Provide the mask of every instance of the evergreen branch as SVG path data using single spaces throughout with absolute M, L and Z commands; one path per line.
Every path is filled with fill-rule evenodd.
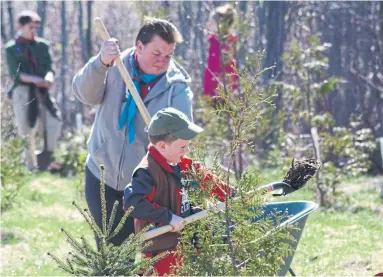
M 70 274 L 73 274 L 73 270 L 72 272 L 69 267 L 63 262 L 53 254 L 49 252 L 47 254 L 57 263 L 59 268 L 60 268 L 66 272 Z
M 92 255 L 100 257 L 100 253 L 99 253 L 92 249 L 92 248 L 87 241 L 84 236 L 81 236 L 82 245 L 85 250 L 86 254 L 84 254 L 88 257 L 91 257 Z
M 148 225 L 143 228 L 138 234 L 134 235 L 133 234 L 126 238 L 121 245 L 121 246 L 116 249 L 116 253 L 114 255 L 115 259 L 112 260 L 112 264 L 114 263 L 121 257 L 126 260 L 131 255 L 137 251 L 143 252 L 141 251 L 143 250 L 141 238 L 142 233 L 146 232 L 150 227 L 150 225 Z
M 76 275 L 79 276 L 92 276 L 89 271 L 82 269 L 76 269 Z
M 141 245 L 136 241 L 131 240 L 131 239 L 133 236 L 134 235 L 130 235 L 129 238 L 125 239 L 123 243 L 121 245 L 116 251 L 116 259 L 114 260 L 117 260 L 117 258 L 122 256 L 124 259 L 129 257 L 136 252 L 139 251 L 141 252 Z
M 71 262 L 70 258 L 65 259 L 67 260 L 67 263 L 69 267 L 73 273 L 74 274 L 76 274 L 76 271 L 73 266 Z
M 111 214 L 108 224 L 107 233 L 105 234 L 108 238 L 109 236 L 112 231 L 113 226 L 117 210 L 117 208 L 119 203 L 120 202 L 116 200 L 114 203 Z
M 112 255 L 112 259 L 110 263 L 111 264 L 113 265 L 114 264 L 120 259 L 121 259 L 121 255 L 120 255 L 124 248 L 122 245 L 119 247 L 115 247 L 117 248 L 114 254 Z M 122 258 L 126 258 L 128 257 L 124 257 Z M 134 251 L 133 249 L 132 253 Z
M 101 238 L 100 241 L 100 251 L 101 255 L 100 264 L 101 268 L 104 268 L 105 266 L 106 253 L 105 249 L 106 247 L 106 243 L 105 238 Z
M 96 223 L 93 217 L 88 211 L 89 210 L 85 209 L 84 210 L 79 207 L 76 202 L 73 201 L 72 204 L 77 208 L 88 224 L 93 231 L 99 236 L 103 235 L 100 229 Z
M 107 222 L 106 216 L 107 218 L 107 212 L 105 194 L 105 170 L 104 165 L 101 165 L 100 168 L 101 169 L 100 176 L 101 181 L 100 184 L 100 190 L 101 202 L 102 220 L 102 232 L 104 236 L 106 236 L 107 230 L 107 225 L 106 220 Z
M 112 234 L 108 237 L 108 241 L 109 240 L 115 236 L 120 232 L 124 225 L 127 219 L 127 218 L 132 211 L 133 211 L 134 207 L 132 206 L 130 207 L 129 207 L 120 221 L 117 227 L 113 230 Z
M 89 225 L 95 233 L 100 239 L 103 237 L 102 231 L 99 227 L 95 221 L 95 220 L 88 209 L 84 209 L 84 214 L 85 212 L 87 216 L 86 219 Z
M 153 241 L 150 240 L 150 241 L 145 242 L 142 246 L 142 250 L 144 250 L 148 248 L 153 245 Z
M 151 225 L 148 225 L 143 228 L 140 232 L 136 234 L 132 234 L 127 238 L 122 243 L 120 248 L 116 250 L 116 256 L 121 256 L 121 254 L 124 250 L 126 251 L 125 256 L 130 256 L 133 252 L 138 250 L 142 252 L 143 247 L 142 246 L 141 235 L 145 232 L 149 230 L 150 226 Z
M 67 237 L 68 241 L 74 249 L 83 254 L 85 253 L 84 250 L 78 242 L 63 228 L 61 228 L 61 230 Z
M 68 252 L 69 256 L 71 256 L 73 261 L 78 265 L 81 266 L 85 266 L 85 268 L 88 264 L 89 263 L 82 258 L 76 254 L 75 254 L 71 252 Z

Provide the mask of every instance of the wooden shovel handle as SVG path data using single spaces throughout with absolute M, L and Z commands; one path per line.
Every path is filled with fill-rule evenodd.
M 146 232 L 142 235 L 141 239 L 145 240 L 149 240 L 158 236 L 166 233 L 171 231 L 174 228 L 170 225 L 166 225 Z M 202 219 L 208 216 L 208 212 L 207 210 L 203 210 L 203 211 L 185 218 L 184 219 L 184 225 L 186 225 Z M 225 207 L 225 204 L 226 203 L 222 202 L 214 206 L 209 209 L 210 212 L 217 212 Z
M 115 61 L 118 69 L 129 90 L 147 126 L 149 126 L 151 119 L 151 117 L 142 100 L 131 78 L 120 57 L 118 57 Z M 104 24 L 101 19 L 102 18 L 97 17 L 95 20 L 95 27 L 97 32 L 103 40 L 107 40 L 111 38 Z

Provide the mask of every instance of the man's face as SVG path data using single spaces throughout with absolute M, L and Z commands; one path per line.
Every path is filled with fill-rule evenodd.
M 154 36 L 151 41 L 145 45 L 140 41 L 137 42 L 137 47 L 136 49 L 137 57 L 140 69 L 145 73 L 148 74 L 158 75 L 168 70 L 170 60 L 174 52 L 176 44 L 175 43 L 169 44 L 159 36 L 155 35 Z
M 177 140 L 170 143 L 166 143 L 163 141 L 157 142 L 156 147 L 164 158 L 169 162 L 167 163 L 176 164 L 180 162 L 182 157 L 188 152 L 190 143 L 190 140 L 186 140 L 178 139 Z
M 31 40 L 33 39 L 36 33 L 37 27 L 38 29 L 38 24 L 35 22 L 30 22 L 28 23 L 20 26 L 21 35 L 26 39 Z

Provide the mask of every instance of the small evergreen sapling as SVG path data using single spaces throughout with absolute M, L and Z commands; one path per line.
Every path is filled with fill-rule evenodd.
M 97 225 L 89 210 L 80 208 L 74 201 L 73 204 L 85 219 L 91 229 L 100 240 L 100 244 L 98 248 L 92 247 L 83 235 L 79 241 L 63 228 L 61 230 L 64 234 L 73 251 L 68 253 L 67 257 L 64 261 L 51 253 L 47 254 L 57 263 L 59 268 L 72 275 L 95 276 L 107 276 L 138 275 L 144 268 L 147 273 L 155 273 L 152 266 L 155 262 L 166 254 L 152 258 L 143 258 L 139 260 L 135 260 L 137 253 L 141 253 L 145 248 L 151 245 L 151 241 L 144 242 L 140 237 L 143 232 L 147 231 L 147 228 L 135 235 L 131 235 L 119 246 L 115 246 L 110 242 L 112 238 L 120 232 L 127 218 L 132 211 L 133 207 L 129 208 L 115 229 L 113 229 L 113 225 L 119 201 L 115 201 L 109 221 L 107 223 L 107 215 L 105 195 L 105 171 L 104 166 L 101 166 L 101 182 L 100 189 L 102 213 L 102 229 Z

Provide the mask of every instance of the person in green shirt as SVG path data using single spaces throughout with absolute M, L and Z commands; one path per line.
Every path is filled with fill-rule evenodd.
M 29 11 L 22 11 L 17 18 L 18 27 L 18 31 L 15 38 L 6 44 L 6 58 L 10 75 L 14 83 L 8 95 L 12 100 L 12 105 L 15 117 L 15 122 L 17 127 L 18 135 L 25 137 L 28 143 L 28 146 L 25 152 L 26 156 L 26 161 L 29 171 L 38 168 L 37 158 L 35 152 L 35 139 L 37 131 L 38 122 L 43 120 L 46 130 L 46 147 L 51 157 L 53 157 L 53 153 L 60 135 L 62 124 L 60 111 L 54 99 L 50 97 L 48 90 L 51 88 L 54 80 L 54 71 L 49 47 L 49 43 L 45 40 L 36 36 L 36 30 L 40 21 L 40 17 L 35 12 Z M 47 168 L 51 171 L 58 170 L 60 166 L 52 158 L 53 162 Z

